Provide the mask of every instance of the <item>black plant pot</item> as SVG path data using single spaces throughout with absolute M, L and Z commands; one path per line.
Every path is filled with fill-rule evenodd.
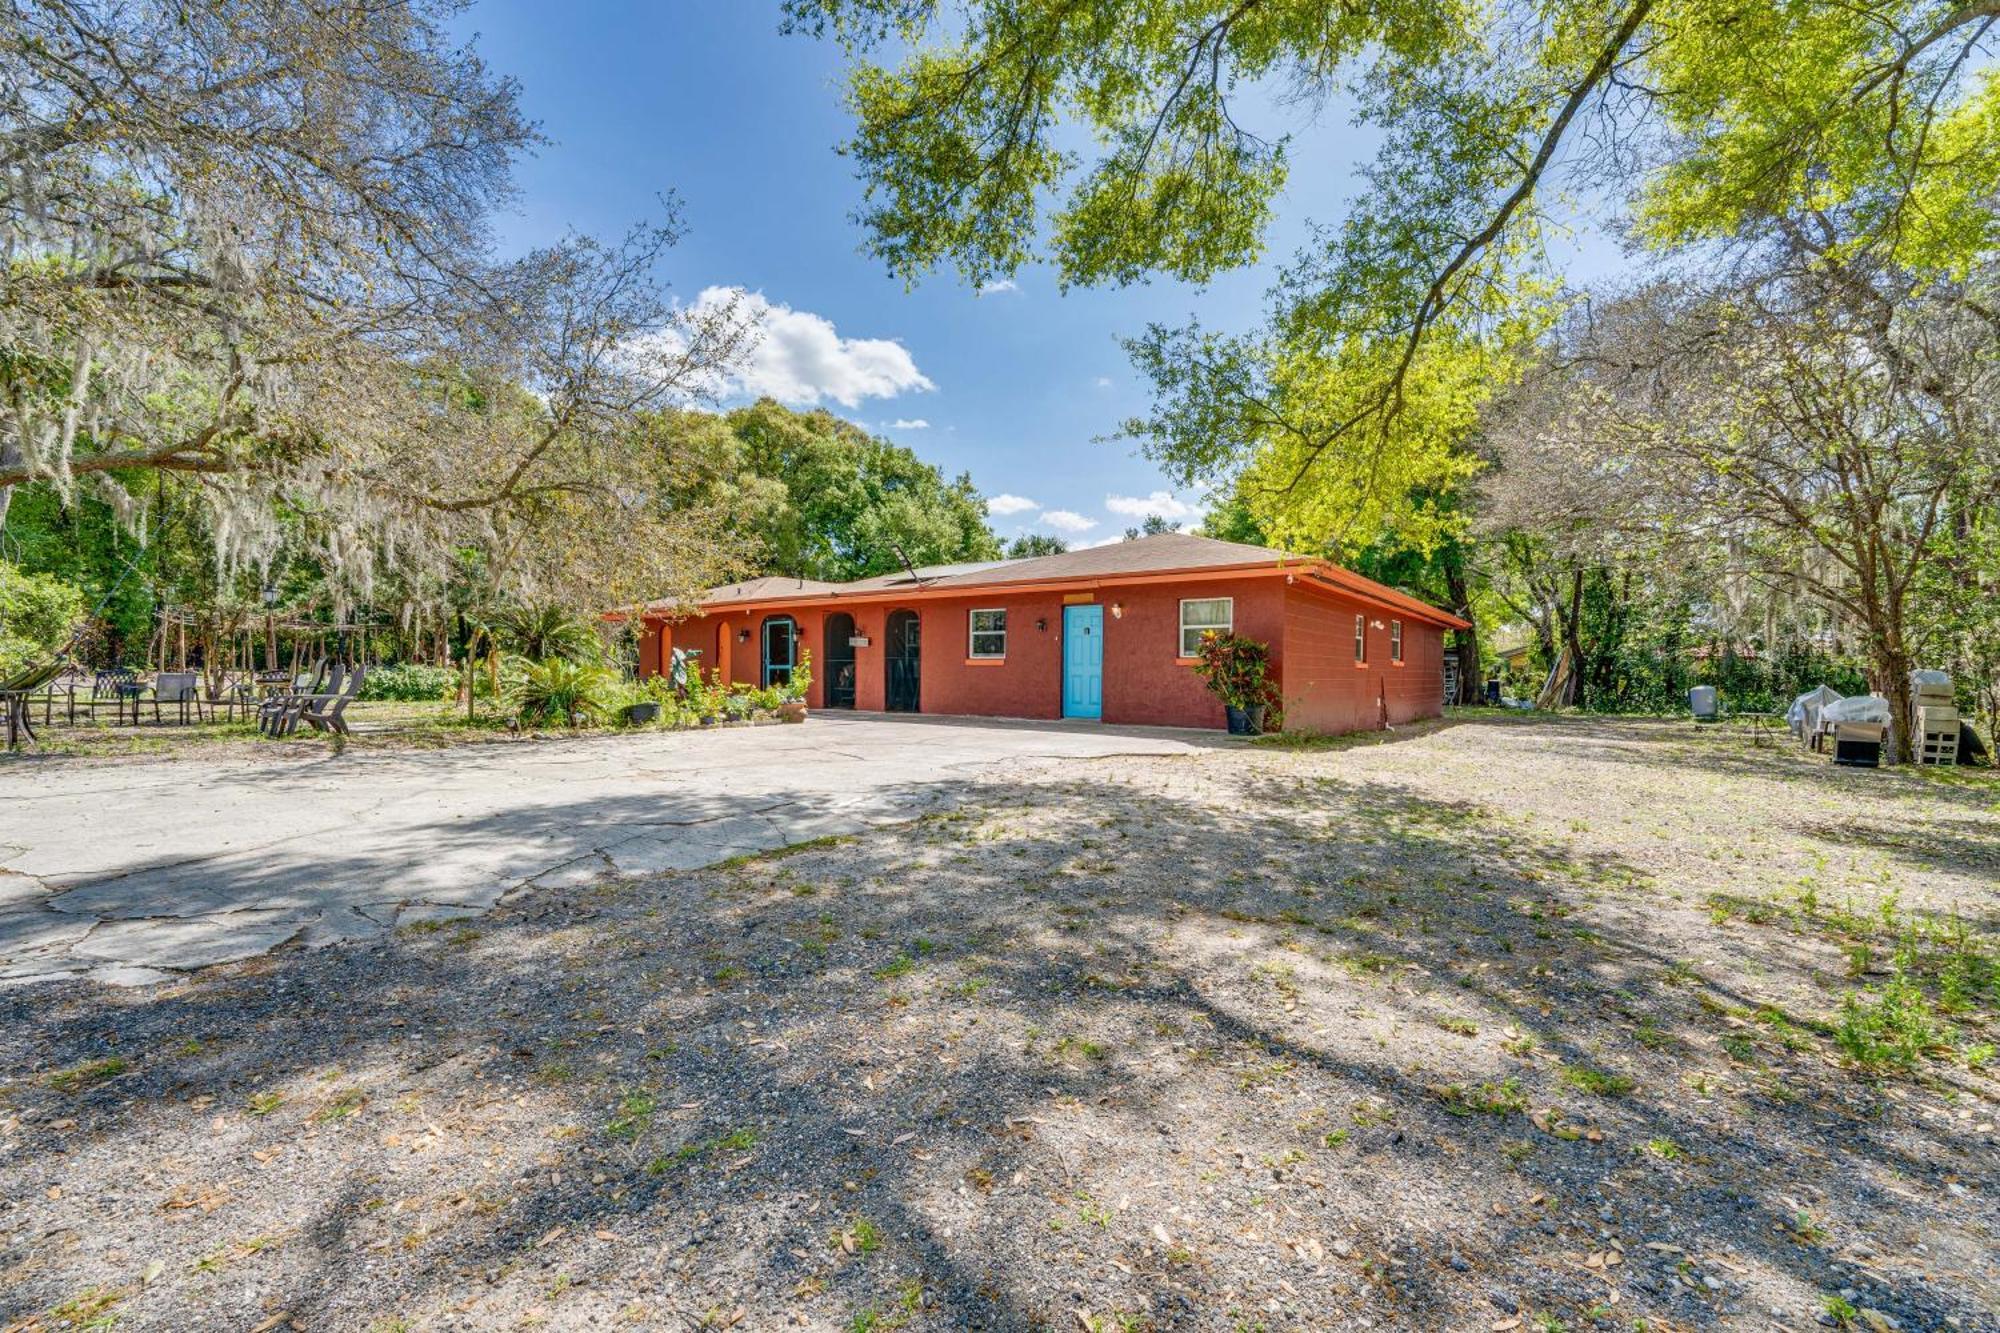
M 1231 735 L 1254 735 L 1249 710 L 1226 705 L 1227 732 Z
M 1265 718 L 1267 710 L 1266 705 L 1254 705 L 1243 711 L 1247 714 L 1248 734 L 1253 735 L 1263 735 Z
M 634 724 L 650 723 L 658 720 L 662 708 L 658 702 L 644 702 L 630 705 L 625 709 L 625 715 L 628 722 Z

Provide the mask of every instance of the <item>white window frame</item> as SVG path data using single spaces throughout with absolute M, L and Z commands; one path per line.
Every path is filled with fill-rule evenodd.
M 1355 617 L 1355 635 L 1354 639 L 1355 663 L 1358 667 L 1367 665 L 1367 615 L 1358 613 Z
M 1181 599 L 1179 603 L 1179 623 L 1178 656 L 1183 659 L 1199 656 L 1200 635 L 1210 632 L 1233 633 L 1234 596 Z M 1188 605 L 1222 602 L 1227 608 L 1225 621 L 1220 624 L 1189 625 L 1186 618 Z M 1189 649 L 1188 636 L 1190 628 L 1197 633 L 1193 649 Z
M 1392 619 L 1390 623 L 1390 647 L 1392 663 L 1401 664 L 1404 659 L 1403 625 L 1401 621 Z
M 968 613 L 968 658 L 975 660 L 1004 660 L 1006 656 L 1007 630 L 1007 608 L 1003 607 L 973 608 Z M 981 652 L 978 648 L 978 638 L 983 635 L 990 636 L 997 634 L 1000 639 L 1000 652 Z M 976 626 L 976 617 L 983 614 L 998 615 L 1000 619 L 999 629 L 978 630 Z

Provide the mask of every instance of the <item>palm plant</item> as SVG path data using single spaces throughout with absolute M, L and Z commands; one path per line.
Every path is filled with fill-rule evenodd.
M 505 698 L 524 724 L 578 725 L 601 721 L 608 710 L 615 681 L 611 673 L 599 665 L 558 656 L 535 662 L 515 658 L 516 672 L 510 676 Z

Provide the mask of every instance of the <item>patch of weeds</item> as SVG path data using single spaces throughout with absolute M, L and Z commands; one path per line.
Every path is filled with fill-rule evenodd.
M 871 975 L 878 981 L 891 980 L 905 976 L 916 970 L 917 964 L 907 953 L 899 953 L 887 963 L 875 969 Z
M 1635 1085 L 1633 1080 L 1628 1076 L 1581 1065 L 1570 1065 L 1563 1068 L 1560 1077 L 1565 1084 L 1582 1092 L 1605 1097 L 1621 1096 L 1632 1091 Z
M 727 964 L 712 974 L 712 980 L 718 985 L 727 985 L 748 975 L 746 969 L 736 964 Z
M 551 1062 L 539 1066 L 533 1075 L 536 1082 L 545 1086 L 559 1086 L 573 1081 L 575 1072 L 572 1066 L 563 1062 Z
M 1830 1294 L 1823 1297 L 1822 1308 L 1826 1316 L 1838 1329 L 1852 1329 L 1857 1327 L 1860 1316 L 1860 1312 L 1856 1306 L 1838 1294 Z
M 1650 1139 L 1633 1151 L 1645 1153 L 1665 1161 L 1674 1162 L 1685 1160 L 1688 1155 L 1685 1149 L 1670 1138 L 1661 1136 Z
M 1528 1107 L 1528 1098 L 1516 1078 L 1510 1077 L 1499 1084 L 1487 1081 L 1473 1088 L 1452 1084 L 1436 1090 L 1445 1109 L 1452 1114 L 1462 1116 L 1481 1114 L 1503 1116 L 1524 1113 Z
M 122 1288 L 92 1287 L 49 1310 L 44 1318 L 62 1327 L 82 1330 L 111 1328 L 120 1318 L 113 1307 L 131 1295 L 130 1290 Z M 33 1327 L 37 1321 L 30 1319 L 24 1327 Z
M 247 1113 L 255 1117 L 265 1117 L 277 1111 L 284 1103 L 286 1099 L 284 1092 L 268 1091 L 251 1095 L 247 1100 Z
M 649 1127 L 657 1107 L 657 1098 L 645 1089 L 634 1089 L 625 1093 L 618 1103 L 613 1116 L 606 1126 L 605 1134 L 615 1139 L 635 1139 Z
M 1531 1057 L 1537 1046 L 1537 1038 L 1531 1033 L 1522 1032 L 1511 1035 L 1502 1041 L 1502 1049 L 1517 1058 L 1526 1059 Z
M 1634 1039 L 1644 1048 L 1657 1051 L 1665 1049 L 1674 1044 L 1674 1039 L 1671 1034 L 1659 1026 L 1654 1018 L 1648 1017 L 1641 1020 L 1634 1029 Z
M 1461 1017 L 1450 1016 L 1437 1019 L 1437 1026 L 1446 1032 L 1468 1037 L 1476 1036 L 1479 1031 L 1477 1024 Z
M 50 1074 L 45 1079 L 46 1085 L 55 1090 L 70 1094 L 76 1094 L 114 1078 L 126 1072 L 128 1065 L 124 1058 L 116 1055 L 83 1062 Z
M 1800 1210 L 1794 1216 L 1789 1226 L 1789 1230 L 1794 1239 L 1800 1244 L 1814 1246 L 1823 1245 L 1830 1237 L 1828 1230 L 1814 1219 L 1810 1213 Z
M 1336 1148 L 1346 1143 L 1351 1135 L 1351 1131 L 1344 1128 L 1324 1134 L 1322 1142 L 1324 1147 L 1331 1149 Z
M 312 1120 L 316 1123 L 335 1123 L 356 1114 L 366 1103 L 368 1095 L 357 1089 L 340 1090 L 326 1103 L 313 1113 Z
M 1066 1035 L 1057 1040 L 1051 1049 L 1051 1057 L 1058 1058 L 1074 1050 L 1093 1062 L 1109 1059 L 1110 1049 L 1101 1043 L 1076 1037 L 1071 1035 Z
M 864 1256 L 880 1249 L 883 1240 L 878 1227 L 866 1217 L 854 1216 L 846 1226 L 834 1232 L 830 1238 L 830 1245 L 848 1255 Z
M 1925 1054 L 1949 1044 L 1952 1029 L 1938 1017 L 1919 986 L 1904 975 L 1897 975 L 1879 992 L 1869 988 L 1866 999 L 1851 993 L 1843 999 L 1840 1018 L 1834 1029 L 1834 1041 L 1851 1063 L 1864 1070 L 1911 1069 Z
M 1536 1152 L 1536 1146 L 1529 1140 L 1509 1140 L 1501 1144 L 1499 1151 L 1510 1167 L 1517 1170 L 1527 1162 Z

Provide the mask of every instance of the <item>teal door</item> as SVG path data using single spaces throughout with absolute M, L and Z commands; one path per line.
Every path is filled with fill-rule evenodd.
M 1063 608 L 1063 716 L 1069 718 L 1098 719 L 1102 712 L 1103 611 L 1100 605 L 1076 605 Z

